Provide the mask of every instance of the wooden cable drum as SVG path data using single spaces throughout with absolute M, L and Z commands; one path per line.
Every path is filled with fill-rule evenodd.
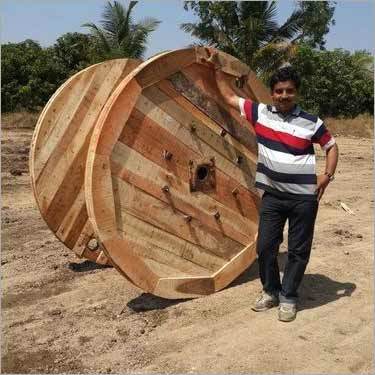
M 200 47 L 168 52 L 154 57 L 140 65 L 120 84 L 106 104 L 98 120 L 91 139 L 87 161 L 85 182 L 88 213 L 105 252 L 117 269 L 145 291 L 166 298 L 187 298 L 207 295 L 225 287 L 249 266 L 256 257 L 255 249 L 258 220 L 259 197 L 254 185 L 257 155 L 257 147 L 254 131 L 238 112 L 226 105 L 218 91 L 213 65 L 204 61 L 211 51 Z M 236 77 L 237 85 L 235 89 L 240 96 L 263 102 L 271 102 L 268 92 L 247 66 L 231 56 L 219 53 L 224 71 Z
M 93 128 L 105 103 L 119 83 L 135 68 L 142 62 L 131 59 L 116 59 L 93 65 L 77 73 L 64 83 L 51 98 L 44 108 L 38 120 L 33 136 L 30 152 L 30 172 L 33 193 L 42 217 L 53 232 L 65 245 L 79 256 L 105 265 L 108 260 L 96 238 L 89 220 L 86 207 L 84 189 L 84 174 L 88 147 Z

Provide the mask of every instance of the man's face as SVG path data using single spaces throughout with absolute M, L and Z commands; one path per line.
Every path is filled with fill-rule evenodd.
M 286 113 L 292 111 L 295 105 L 297 98 L 297 90 L 293 81 L 287 80 L 289 81 L 283 81 L 276 83 L 274 87 L 271 95 L 273 100 L 274 105 L 279 112 Z

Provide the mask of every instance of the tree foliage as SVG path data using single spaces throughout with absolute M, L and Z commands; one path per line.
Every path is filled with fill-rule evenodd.
M 215 47 L 236 57 L 243 61 L 259 73 L 266 74 L 273 70 L 291 57 L 295 51 L 294 45 L 300 41 L 313 47 L 323 48 L 325 43 L 324 37 L 328 33 L 330 24 L 334 23 L 333 16 L 335 7 L 333 2 L 309 2 L 299 1 L 292 13 L 282 25 L 278 25 L 276 18 L 277 14 L 277 1 L 244 1 L 224 2 L 204 1 L 206 2 L 187 1 L 184 6 L 185 10 L 191 10 L 200 20 L 195 23 L 185 23 L 181 25 L 182 29 L 198 38 L 205 44 Z
M 100 61 L 108 59 L 125 57 L 132 58 L 143 58 L 145 52 L 149 34 L 155 30 L 160 22 L 154 18 L 148 17 L 136 23 L 133 21 L 132 12 L 138 1 L 130 1 L 128 8 L 115 0 L 112 4 L 109 0 L 106 5 L 103 13 L 101 22 L 102 28 L 93 23 L 85 23 L 82 27 L 88 27 L 95 41 L 96 52 Z
M 349 51 L 340 49 L 336 49 L 332 51 L 318 51 L 313 49 L 307 45 L 302 45 L 298 47 L 295 57 L 291 61 L 292 65 L 299 71 L 302 81 L 300 92 L 302 106 L 307 110 L 318 114 L 322 116 L 337 116 L 354 117 L 361 113 L 367 112 L 373 114 L 374 92 L 373 63 L 373 57 L 369 52 L 363 51 L 357 51 L 351 55 Z
M 22 108 L 29 110 L 33 110 L 44 105 L 49 98 L 66 77 L 66 72 L 63 66 L 56 61 L 52 48 L 47 48 L 43 49 L 38 43 L 32 40 L 25 40 L 24 42 L 18 43 L 9 43 L 2 46 L 2 62 L 1 66 L 2 84 L 1 90 L 2 98 L 2 112 L 13 111 Z

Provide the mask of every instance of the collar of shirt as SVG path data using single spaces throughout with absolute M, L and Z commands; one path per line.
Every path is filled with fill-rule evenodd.
M 297 117 L 299 116 L 301 111 L 301 107 L 299 105 L 295 105 L 294 110 L 289 113 L 285 116 L 283 117 L 288 117 L 289 115 L 293 115 Z M 271 112 L 276 113 L 280 113 L 282 115 L 277 109 L 275 106 L 271 105 L 269 105 L 268 108 Z

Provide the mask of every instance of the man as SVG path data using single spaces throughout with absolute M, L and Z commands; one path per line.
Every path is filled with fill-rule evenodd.
M 255 311 L 264 311 L 279 304 L 278 316 L 280 321 L 293 321 L 296 316 L 297 290 L 302 280 L 310 255 L 315 221 L 319 202 L 327 186 L 333 179 L 338 160 L 338 147 L 321 119 L 305 112 L 296 104 L 300 80 L 294 69 L 290 66 L 281 68 L 271 76 L 270 84 L 273 106 L 254 102 L 237 96 L 231 86 L 231 78 L 221 71 L 215 51 L 209 60 L 215 64 L 217 85 L 225 101 L 240 112 L 254 128 L 258 144 L 258 160 L 255 186 L 264 190 L 260 212 L 257 247 L 260 277 L 263 287 L 262 294 L 251 308 Z M 288 257 L 281 283 L 277 260 L 278 250 L 283 238 L 283 230 L 287 219 L 289 224 L 288 237 Z M 315 172 L 315 159 L 313 143 L 319 143 L 326 154 L 325 173 L 317 176 Z

